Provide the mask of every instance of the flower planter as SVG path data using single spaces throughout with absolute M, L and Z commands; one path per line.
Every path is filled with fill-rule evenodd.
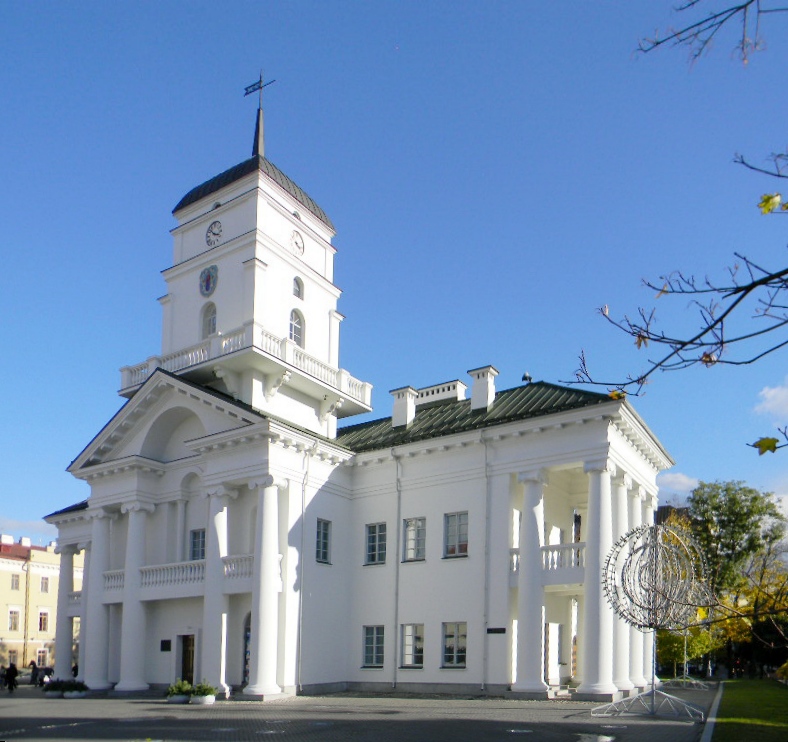
M 50 699 L 63 698 L 63 691 L 45 691 L 43 695 L 45 698 Z
M 215 703 L 215 695 L 198 696 L 192 695 L 190 701 L 190 703 L 198 705 L 211 705 Z
M 176 695 L 172 695 L 167 697 L 167 702 L 173 704 L 184 704 L 188 703 L 190 699 L 190 695 L 182 695 L 178 694 Z
M 86 691 L 64 691 L 62 695 L 66 699 L 80 699 L 85 698 L 87 694 Z

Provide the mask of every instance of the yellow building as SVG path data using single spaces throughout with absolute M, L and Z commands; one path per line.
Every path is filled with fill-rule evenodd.
M 57 621 L 57 603 L 60 567 L 60 558 L 53 542 L 46 547 L 32 546 L 29 538 L 21 538 L 15 543 L 13 537 L 3 534 L 0 538 L 0 643 L 0 665 L 6 667 L 13 662 L 20 670 L 33 661 L 39 666 L 52 667 L 54 662 L 55 633 Z M 74 591 L 81 590 L 83 557 L 79 554 L 74 557 Z M 74 659 L 79 638 L 78 617 L 74 623 Z

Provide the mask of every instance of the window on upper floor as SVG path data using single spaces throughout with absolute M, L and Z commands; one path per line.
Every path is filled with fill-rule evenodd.
M 401 643 L 402 651 L 401 666 L 407 668 L 423 668 L 424 639 L 424 624 L 403 624 L 401 627 Z
M 42 576 L 40 582 L 40 593 L 49 593 L 49 576 Z
M 468 555 L 468 512 L 459 512 L 444 515 L 444 557 L 464 557 Z
M 421 517 L 417 518 L 408 518 L 403 521 L 403 561 L 417 561 L 425 559 L 426 529 L 426 518 Z
M 20 613 L 19 609 L 10 609 L 8 615 L 8 631 L 19 631 L 20 621 Z
M 195 561 L 205 559 L 205 541 L 206 533 L 205 529 L 195 529 L 190 531 L 189 552 L 190 556 L 190 560 Z
M 296 277 L 293 280 L 293 295 L 300 299 L 304 299 L 304 286 L 303 282 L 300 278 Z
M 386 523 L 366 524 L 366 553 L 365 564 L 381 564 L 385 563 L 386 557 Z
M 49 632 L 49 613 L 46 611 L 39 612 L 38 629 L 39 632 Z
M 290 315 L 290 321 L 289 338 L 303 349 L 304 345 L 305 325 L 303 316 L 297 310 L 293 310 Z
M 316 531 L 316 561 L 321 563 L 330 564 L 330 550 L 331 528 L 331 522 L 326 520 L 318 519 Z
M 209 301 L 202 309 L 201 326 L 201 339 L 206 339 L 217 333 L 217 312 L 215 304 Z
M 460 667 L 464 668 L 466 665 L 466 649 L 467 627 L 466 622 L 442 623 L 443 633 L 443 667 Z
M 364 626 L 364 644 L 363 667 L 383 667 L 384 661 L 384 626 Z
M 16 591 L 20 590 L 20 578 L 19 574 L 11 574 L 11 590 Z

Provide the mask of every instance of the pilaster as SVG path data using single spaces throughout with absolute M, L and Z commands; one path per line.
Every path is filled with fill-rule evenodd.
M 77 547 L 66 545 L 60 551 L 60 566 L 58 586 L 56 627 L 54 677 L 63 679 L 71 677 L 71 666 L 73 639 L 73 619 L 68 614 L 69 595 L 73 590 L 74 581 L 73 574 L 73 559 Z

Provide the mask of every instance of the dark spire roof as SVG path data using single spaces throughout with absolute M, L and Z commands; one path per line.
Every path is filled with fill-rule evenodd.
M 189 191 L 178 203 L 173 210 L 173 214 L 258 170 L 262 172 L 284 190 L 313 215 L 333 231 L 335 231 L 333 223 L 325 212 L 308 194 L 271 162 L 264 157 L 264 122 L 262 109 L 258 108 L 256 122 L 252 157 L 221 173 Z

